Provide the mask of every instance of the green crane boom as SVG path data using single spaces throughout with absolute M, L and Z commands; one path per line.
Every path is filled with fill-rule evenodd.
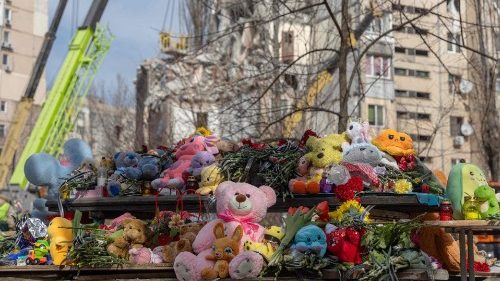
M 61 152 L 62 144 L 73 129 L 81 100 L 87 93 L 98 69 L 109 49 L 112 38 L 106 30 L 97 25 L 107 3 L 107 0 L 94 0 L 83 25 L 76 32 L 70 44 L 67 55 L 44 104 L 26 145 L 18 161 L 10 181 L 10 185 L 17 185 L 23 188 L 27 186 L 27 181 L 24 175 L 24 165 L 27 159 L 34 153 L 45 152 L 56 156 Z

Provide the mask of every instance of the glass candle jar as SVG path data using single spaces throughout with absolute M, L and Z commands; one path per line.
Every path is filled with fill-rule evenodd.
M 477 220 L 481 218 L 480 211 L 480 205 L 478 201 L 471 197 L 467 196 L 464 199 L 464 203 L 462 207 L 463 215 L 466 220 Z
M 447 200 L 445 200 L 441 203 L 440 207 L 440 211 L 439 213 L 441 222 L 442 221 L 449 221 L 453 219 L 453 212 L 451 204 L 451 202 Z

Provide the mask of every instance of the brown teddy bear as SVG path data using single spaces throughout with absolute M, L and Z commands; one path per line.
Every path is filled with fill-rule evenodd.
M 132 248 L 142 248 L 147 241 L 148 234 L 147 233 L 147 228 L 146 224 L 142 221 L 138 219 L 126 219 L 123 223 L 123 235 L 115 239 L 112 243 L 108 245 L 107 250 L 109 254 L 116 257 L 121 258 L 128 259 L 129 249 Z
M 198 223 L 191 223 L 180 226 L 180 240 L 172 242 L 164 246 L 163 253 L 164 263 L 173 263 L 178 253 L 186 251 L 192 252 L 192 244 L 203 225 Z

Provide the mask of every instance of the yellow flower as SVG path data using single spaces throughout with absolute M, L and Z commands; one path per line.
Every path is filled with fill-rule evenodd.
M 400 194 L 404 194 L 408 193 L 412 191 L 412 185 L 408 180 L 404 179 L 400 179 L 395 182 L 394 189 L 395 192 Z
M 346 214 L 354 212 L 360 214 L 362 214 L 365 210 L 365 209 L 358 201 L 354 200 L 348 200 L 340 205 L 335 211 L 331 212 L 329 212 L 329 215 L 330 219 L 336 221 L 341 222 Z M 366 223 L 369 219 L 366 215 L 364 220 Z
M 196 129 L 195 133 L 198 133 L 206 137 L 207 136 L 213 135 L 212 134 L 212 133 L 209 129 L 202 127 L 200 127 Z

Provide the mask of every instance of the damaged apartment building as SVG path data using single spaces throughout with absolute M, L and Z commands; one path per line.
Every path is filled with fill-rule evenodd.
M 287 118 L 296 110 L 297 104 L 304 96 L 309 86 L 328 59 L 335 54 L 330 51 L 308 53 L 312 50 L 324 48 L 337 44 L 339 40 L 330 17 L 324 10 L 313 5 L 314 1 L 294 2 L 286 6 L 278 5 L 279 1 L 215 1 L 205 21 L 190 23 L 192 34 L 207 34 L 202 38 L 198 36 L 176 37 L 170 33 L 162 32 L 160 38 L 162 56 L 146 60 L 138 69 L 136 83 L 136 133 L 136 144 L 146 144 L 153 146 L 179 139 L 193 132 L 196 127 L 205 126 L 220 136 L 237 140 L 243 137 L 251 137 L 261 139 L 273 139 L 282 137 Z M 337 86 L 334 82 L 323 90 L 326 94 L 320 95 L 309 104 L 310 108 L 327 108 L 316 112 L 306 112 L 293 132 L 289 137 L 299 137 L 306 128 L 313 128 L 322 133 L 333 132 L 336 125 L 335 116 L 327 112 L 335 108 Z M 187 1 L 188 5 L 196 5 L 196 1 Z M 300 11 L 288 14 L 288 9 Z M 310 4 L 310 9 L 299 9 Z M 353 86 L 353 93 L 358 86 Z

